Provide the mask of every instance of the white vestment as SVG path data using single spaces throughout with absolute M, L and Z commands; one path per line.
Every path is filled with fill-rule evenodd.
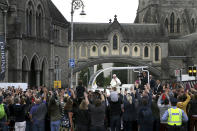
M 120 84 L 121 86 L 121 84 L 120 80 L 116 77 L 115 79 L 113 78 L 110 83 L 111 87 L 118 87 Z

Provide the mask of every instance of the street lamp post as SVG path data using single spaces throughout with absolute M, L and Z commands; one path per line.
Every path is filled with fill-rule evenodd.
M 73 40 L 73 19 L 74 11 L 79 9 L 82 8 L 82 10 L 80 14 L 81 15 L 86 15 L 84 11 L 84 5 L 82 0 L 72 0 L 71 7 L 71 54 L 70 63 L 73 62 L 72 66 L 73 65 L 72 67 L 71 65 L 71 74 L 70 83 L 70 87 L 73 88 L 73 69 L 75 64 L 74 55 L 74 51 L 73 47 L 74 49 Z

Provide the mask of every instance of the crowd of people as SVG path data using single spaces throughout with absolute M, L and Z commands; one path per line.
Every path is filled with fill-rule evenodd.
M 40 87 L 36 89 L 28 89 L 24 91 L 10 87 L 6 89 L 0 89 L 0 130 L 5 131 L 73 131 L 135 131 L 193 131 L 197 130 L 197 90 L 196 86 L 192 87 L 185 87 L 180 84 L 176 84 L 176 86 L 172 86 L 171 83 L 162 83 L 158 80 L 154 81 L 150 75 L 150 83 L 149 85 L 145 76 L 142 81 L 143 82 L 136 81 L 134 88 L 127 89 L 123 92 L 117 92 L 116 84 L 112 88 L 110 94 L 96 90 L 95 92 L 86 89 L 83 85 L 82 81 L 79 81 L 79 85 L 74 89 L 69 88 L 61 89 L 54 89 L 50 90 L 45 87 Z M 116 82 L 121 83 L 116 80 L 113 81 Z

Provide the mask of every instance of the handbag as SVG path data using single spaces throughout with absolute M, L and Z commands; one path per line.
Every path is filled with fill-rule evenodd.
M 61 127 L 68 128 L 70 128 L 71 127 L 70 122 L 68 115 L 68 113 L 64 115 L 61 120 Z

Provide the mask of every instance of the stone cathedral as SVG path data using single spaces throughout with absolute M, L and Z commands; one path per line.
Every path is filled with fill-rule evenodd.
M 139 0 L 139 4 L 134 23 L 119 23 L 116 15 L 109 23 L 75 23 L 74 28 L 74 32 L 75 52 L 76 50 L 75 58 L 78 62 L 78 66 L 75 70 L 76 72 L 85 67 L 100 63 L 115 62 L 121 62 L 136 66 L 141 65 L 148 65 L 151 73 L 158 78 L 166 80 L 175 79 L 174 70 L 181 69 L 183 73 L 187 73 L 188 66 L 197 65 L 196 53 L 197 45 L 196 41 L 197 37 L 196 28 L 197 24 L 197 1 L 195 0 Z
M 55 6 L 51 0 L 0 0 L 0 35 L 5 38 L 6 49 L 6 72 L 4 80 L 0 82 L 22 83 L 20 82 L 28 83 L 29 86 L 34 87 L 42 86 L 53 87 L 53 80 L 62 80 L 62 85 L 66 84 L 68 68 L 68 58 L 66 53 L 68 52 L 68 33 L 69 23 L 63 16 Z
M 118 23 L 118 16 L 115 15 L 113 20 L 105 23 L 92 23 L 86 22 L 80 23 L 74 23 L 74 57 L 77 65 L 74 69 L 75 77 L 77 80 L 79 71 L 87 67 L 102 63 L 113 63 L 117 62 L 124 63 L 135 66 L 149 66 L 150 73 L 161 79 L 170 79 L 174 78 L 174 70 L 178 69 L 182 69 L 183 73 L 187 73 L 188 66 L 197 65 L 197 35 L 196 31 L 197 21 L 197 0 L 139 0 L 139 4 L 136 15 L 135 21 L 130 23 Z M 69 74 L 70 70 L 68 64 L 71 52 L 70 43 L 70 24 L 63 16 L 55 6 L 51 0 L 0 0 L 0 36 L 4 38 L 6 57 L 6 69 L 5 78 L 2 82 L 26 82 L 30 86 L 38 86 L 45 85 L 53 88 L 53 80 L 61 80 L 63 86 L 69 85 Z

